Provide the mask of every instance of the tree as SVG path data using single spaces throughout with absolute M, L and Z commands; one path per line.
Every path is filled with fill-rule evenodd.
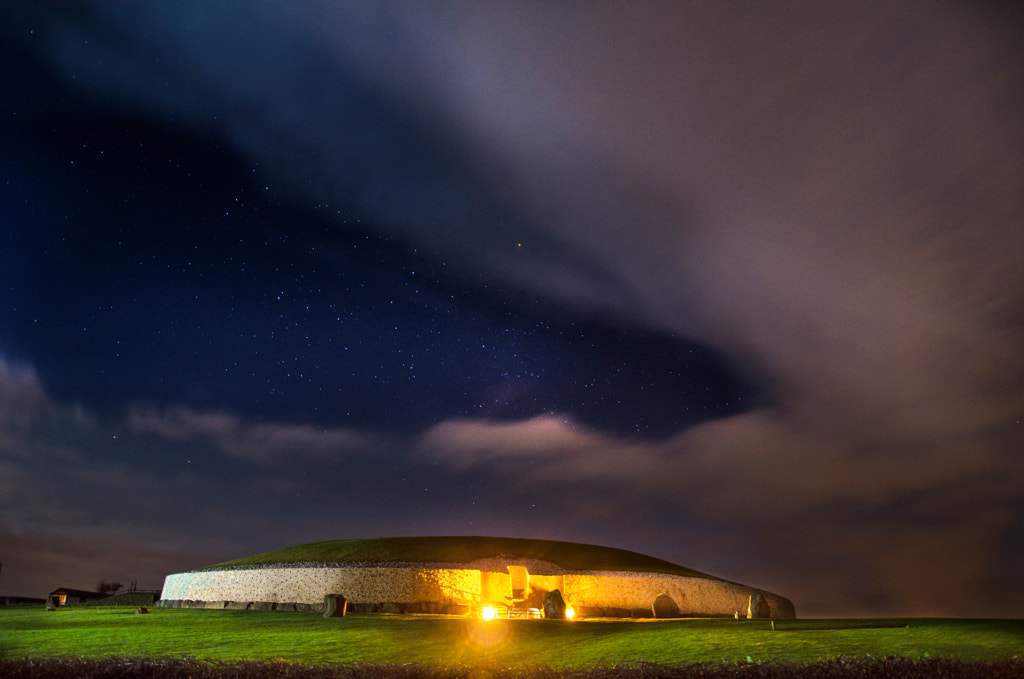
M 116 593 L 124 588 L 123 584 L 118 582 L 108 582 L 104 580 L 101 580 L 96 589 L 99 594 L 111 595 Z

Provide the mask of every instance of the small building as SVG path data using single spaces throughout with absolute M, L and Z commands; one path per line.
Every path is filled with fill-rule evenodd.
M 109 595 L 93 591 L 88 591 L 62 587 L 55 590 L 49 594 L 48 601 L 57 606 L 63 606 L 73 604 L 78 604 L 97 599 L 103 598 Z

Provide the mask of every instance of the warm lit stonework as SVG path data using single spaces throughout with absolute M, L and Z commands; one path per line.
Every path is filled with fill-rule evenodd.
M 319 610 L 326 594 L 342 594 L 350 603 L 350 610 L 361 612 L 480 614 L 487 605 L 495 608 L 497 616 L 528 616 L 542 608 L 543 594 L 558 589 L 577 619 L 592 617 L 652 617 L 652 604 L 661 594 L 672 598 L 682 616 L 746 616 L 750 596 L 760 592 L 769 608 L 769 616 L 776 619 L 795 618 L 795 610 L 790 600 L 776 594 L 711 577 L 693 577 L 647 572 L 567 570 L 551 562 L 502 556 L 458 564 L 425 563 L 421 564 L 281 565 L 211 569 L 168 575 L 161 595 L 164 606 Z

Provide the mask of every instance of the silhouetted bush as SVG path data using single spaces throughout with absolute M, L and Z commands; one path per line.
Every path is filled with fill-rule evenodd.
M 97 586 L 96 591 L 101 594 L 110 595 L 115 594 L 125 588 L 121 582 L 108 582 L 102 579 Z

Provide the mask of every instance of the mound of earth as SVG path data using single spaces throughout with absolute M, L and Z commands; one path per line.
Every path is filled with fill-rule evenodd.
M 403 537 L 336 540 L 304 544 L 263 553 L 214 565 L 209 568 L 221 568 L 297 564 L 391 564 L 430 563 L 467 564 L 483 560 L 510 557 L 547 562 L 569 571 L 625 571 L 645 573 L 660 573 L 687 577 L 720 579 L 667 561 L 630 551 L 588 544 L 535 539 L 475 536 L 439 536 L 435 537 Z

